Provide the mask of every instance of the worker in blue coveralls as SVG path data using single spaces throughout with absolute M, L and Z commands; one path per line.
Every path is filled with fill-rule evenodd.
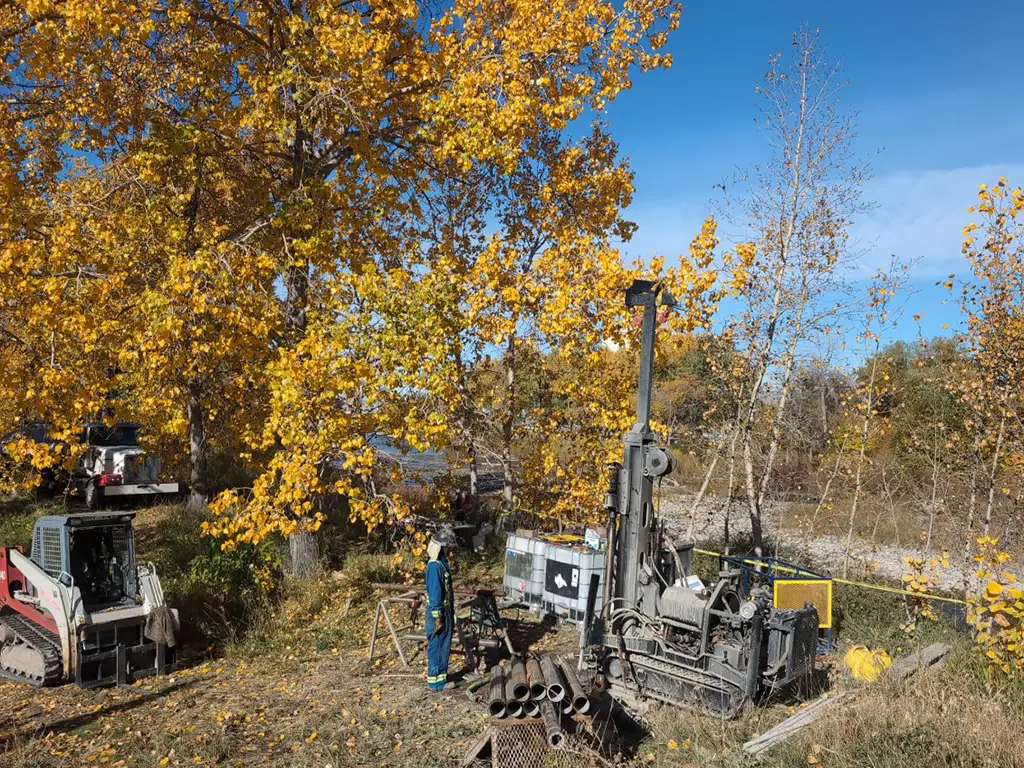
M 455 614 L 451 570 L 446 557 L 447 553 L 454 545 L 454 534 L 442 529 L 436 533 L 429 543 L 427 548 L 429 559 L 426 572 L 427 609 L 425 627 L 428 640 L 428 661 L 427 680 L 428 688 L 433 691 L 443 691 L 448 684 L 447 676 L 451 646 L 455 625 Z

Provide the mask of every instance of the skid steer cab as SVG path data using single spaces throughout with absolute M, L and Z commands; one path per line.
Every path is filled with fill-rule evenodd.
M 174 668 L 178 612 L 166 606 L 160 581 L 152 564 L 136 565 L 133 512 L 100 512 L 41 517 L 34 525 L 30 558 L 18 547 L 0 547 L 0 676 L 42 687 L 73 682 L 84 688 L 121 684 L 146 676 L 165 673 Z

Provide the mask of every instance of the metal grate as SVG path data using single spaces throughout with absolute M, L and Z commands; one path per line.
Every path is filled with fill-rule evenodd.
M 60 529 L 50 528 L 41 528 L 41 542 L 42 550 L 39 562 L 44 571 L 53 576 L 58 576 L 62 569 L 61 534 Z
M 112 543 L 114 552 L 122 562 L 127 559 L 128 550 L 127 535 L 127 527 L 116 527 L 112 529 Z
M 540 721 L 530 721 L 494 728 L 492 747 L 495 757 L 494 764 L 500 768 L 531 768 L 543 766 L 550 750 L 546 742 L 544 726 Z
M 814 624 L 813 615 L 807 612 L 795 626 L 791 641 L 791 655 L 787 672 L 792 679 L 800 678 L 810 673 L 813 669 L 816 653 L 818 634 L 818 627 Z
M 802 609 L 806 603 L 811 603 L 817 609 L 819 616 L 819 627 L 823 629 L 832 627 L 832 580 L 800 579 L 776 579 L 774 583 L 774 607 L 798 610 Z
M 601 739 L 591 732 L 591 728 L 579 721 L 563 718 L 566 740 L 562 749 L 552 749 L 547 744 L 545 727 L 540 719 L 509 721 L 492 721 L 492 760 L 478 760 L 473 764 L 481 768 L 495 766 L 499 768 L 578 768 L 582 765 L 594 764 L 591 758 L 601 754 Z
M 506 574 L 514 578 L 528 581 L 533 578 L 533 555 L 525 553 L 521 553 L 509 550 L 506 556 Z

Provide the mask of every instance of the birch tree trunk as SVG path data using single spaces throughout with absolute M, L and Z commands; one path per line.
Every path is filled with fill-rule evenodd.
M 849 143 L 853 135 L 850 120 L 837 113 L 837 94 L 841 86 L 838 69 L 818 49 L 816 33 L 804 29 L 794 36 L 794 54 L 791 66 L 783 70 L 778 56 L 772 57 L 763 88 L 762 127 L 774 152 L 771 161 L 746 175 L 757 183 L 743 207 L 746 219 L 757 235 L 764 265 L 762 276 L 753 280 L 749 307 L 744 320 L 750 342 L 750 386 L 739 425 L 743 475 L 755 554 L 764 554 L 764 507 L 780 452 L 784 449 L 784 432 L 801 345 L 824 326 L 834 308 L 815 309 L 819 300 L 835 285 L 834 275 L 851 215 L 857 208 L 864 169 L 850 159 Z M 776 371 L 778 390 L 761 460 L 757 458 L 754 444 L 759 412 L 764 405 L 766 384 Z M 827 412 L 823 411 L 823 424 L 827 432 Z
M 862 421 L 853 498 L 851 504 L 842 570 L 843 579 L 847 577 L 856 517 L 863 484 L 863 470 L 866 463 L 866 451 L 872 414 L 874 407 L 874 386 L 877 373 L 878 359 L 877 353 L 873 358 L 866 393 L 865 409 Z
M 988 478 L 988 489 L 986 509 L 983 528 L 983 536 L 989 536 L 996 484 L 996 478 L 998 473 L 999 461 L 1004 438 L 1006 417 L 1005 412 L 1001 417 L 997 436 L 997 440 L 992 461 L 992 466 Z

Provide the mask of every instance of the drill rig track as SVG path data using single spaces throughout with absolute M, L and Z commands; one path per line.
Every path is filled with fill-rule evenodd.
M 61 683 L 63 668 L 59 638 L 52 632 L 17 614 L 0 615 L 0 637 L 6 636 L 8 640 L 0 645 L 0 677 L 40 687 Z M 22 663 L 27 660 L 35 663 L 30 665 Z

